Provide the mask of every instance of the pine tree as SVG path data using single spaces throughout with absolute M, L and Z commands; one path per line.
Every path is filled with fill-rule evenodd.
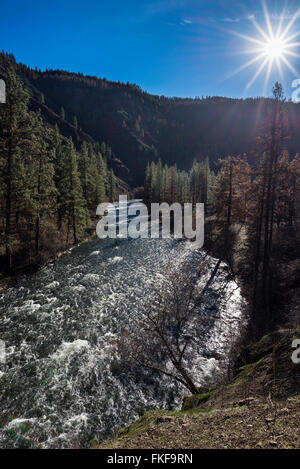
M 65 120 L 65 111 L 63 107 L 61 107 L 60 115 L 61 119 Z
M 95 191 L 95 207 L 96 207 L 101 203 L 105 202 L 106 198 L 105 188 L 103 178 L 101 174 L 99 173 L 98 173 L 96 178 Z
M 212 199 L 212 184 L 214 181 L 214 175 L 210 170 L 208 157 L 203 163 L 194 162 L 191 170 L 189 174 L 185 171 L 181 171 L 175 166 L 169 167 L 165 164 L 163 168 L 160 159 L 156 165 L 154 162 L 147 164 L 144 183 L 144 198 L 146 203 L 157 202 L 166 202 L 170 204 L 175 202 L 186 203 L 191 202 L 195 205 L 197 202 L 206 203 Z
M 273 91 L 274 101 L 271 113 L 271 120 L 269 132 L 269 138 L 267 144 L 267 153 L 268 157 L 267 162 L 266 198 L 265 207 L 264 236 L 263 267 L 263 276 L 262 274 L 264 303 L 268 316 L 268 320 L 270 320 L 270 304 L 272 284 L 272 269 L 270 263 L 272 254 L 273 234 L 274 215 L 275 199 L 277 179 L 278 161 L 280 153 L 280 145 L 282 137 L 282 124 L 282 105 L 284 101 L 282 86 L 276 81 Z
M 99 171 L 102 176 L 104 181 L 106 180 L 107 176 L 107 166 L 106 162 L 101 153 L 102 152 L 97 152 L 96 158 L 98 171 Z
M 201 166 L 200 185 L 201 183 L 201 203 L 204 203 L 206 209 L 208 203 L 210 186 L 210 181 L 211 177 L 210 172 L 210 168 L 209 157 L 206 157 L 204 161 Z
M 90 155 L 89 174 L 88 197 L 87 202 L 88 200 L 88 206 L 90 210 L 94 211 L 95 209 L 95 195 L 98 175 L 100 174 L 102 178 L 104 186 L 104 190 L 107 190 L 105 189 L 106 177 L 106 172 L 104 171 L 100 171 L 98 167 L 102 167 L 99 161 L 99 156 L 102 156 L 97 153 L 93 152 Z
M 157 200 L 156 194 L 157 182 L 157 167 L 155 163 L 153 161 L 150 165 L 150 186 L 149 190 L 150 200 L 152 202 L 156 202 Z
M 252 185 L 252 208 L 251 212 L 257 216 L 250 217 L 249 235 L 253 245 L 254 276 L 253 297 L 253 305 L 254 309 L 258 309 L 259 304 L 263 307 L 265 316 L 264 317 L 265 321 L 270 325 L 271 317 L 271 302 L 273 286 L 274 273 L 276 269 L 274 264 L 273 249 L 273 243 L 274 223 L 276 215 L 276 210 L 279 179 L 279 161 L 281 153 L 282 142 L 286 136 L 286 123 L 283 91 L 282 86 L 276 82 L 273 91 L 274 98 L 269 104 L 263 137 L 259 139 L 260 148 L 259 155 L 259 159 L 256 168 L 255 182 Z
M 155 200 L 156 202 L 160 202 L 163 201 L 163 169 L 161 160 L 159 159 L 156 170 L 155 191 L 154 189 L 155 195 Z
M 170 196 L 169 203 L 171 204 L 175 202 L 178 202 L 178 196 L 177 177 L 177 168 L 176 166 L 172 166 L 170 169 L 169 176 L 169 198 Z
M 52 216 L 56 207 L 56 190 L 54 180 L 53 153 L 51 154 L 48 143 L 50 133 L 43 123 L 39 114 L 32 114 L 31 118 L 32 120 L 33 137 L 30 150 L 30 160 L 28 166 L 28 179 L 30 186 L 29 198 L 28 202 L 30 206 L 34 221 L 35 256 L 39 255 L 40 243 L 40 230 L 45 216 L 48 218 Z
M 87 143 L 84 141 L 81 147 L 79 162 L 78 167 L 79 168 L 81 184 L 84 197 L 86 201 L 88 198 L 89 173 L 89 171 L 90 161 Z
M 163 201 L 166 201 L 170 200 L 169 187 L 169 169 L 167 165 L 164 165 L 163 172 L 163 188 L 162 192 L 163 196 Z
M 195 161 L 194 160 L 190 174 L 191 186 L 191 194 L 192 202 L 193 206 L 195 206 L 197 202 L 200 202 L 199 191 L 199 164 Z
M 218 250 L 218 254 L 232 266 L 233 262 L 234 246 L 237 233 L 233 226 L 237 223 L 241 226 L 244 226 L 249 209 L 249 195 L 248 191 L 251 183 L 251 169 L 245 157 L 232 157 L 230 156 L 223 160 L 220 160 L 221 168 L 215 179 L 214 188 L 212 196 L 213 208 L 216 218 L 215 229 L 216 227 L 218 235 L 216 241 L 216 246 Z
M 3 76 L 6 86 L 6 104 L 0 106 L 0 184 L 3 192 L 4 204 L 2 215 L 4 219 L 4 240 L 6 256 L 6 272 L 10 274 L 12 266 L 12 255 L 14 240 L 13 216 L 19 209 L 19 205 L 23 203 L 23 198 L 26 182 L 22 179 L 23 169 L 23 155 L 26 148 L 26 144 L 31 135 L 31 125 L 27 107 L 29 95 L 23 88 L 22 82 L 17 76 L 13 67 L 9 64 Z
M 76 244 L 78 240 L 78 233 L 84 226 L 88 217 L 87 212 L 86 202 L 83 196 L 79 173 L 78 169 L 76 153 L 72 139 L 70 138 L 67 143 L 64 166 L 64 174 L 63 185 L 62 202 L 64 218 L 65 218 L 68 224 L 68 233 L 72 229 L 74 244 Z
M 221 169 L 215 180 L 213 200 L 214 198 L 214 210 L 221 225 L 225 227 L 226 232 L 228 233 L 233 223 L 237 222 L 244 223 L 248 212 L 248 191 L 251 181 L 251 170 L 249 165 L 245 156 L 243 158 L 239 157 L 233 157 L 229 156 L 224 160 L 220 160 Z
M 53 157 L 54 175 L 54 179 L 56 190 L 56 196 L 57 218 L 57 222 L 58 230 L 60 230 L 62 225 L 62 220 L 63 216 L 62 211 L 62 194 L 64 189 L 63 187 L 64 171 L 65 149 L 63 143 L 63 138 L 60 133 L 57 124 L 56 125 L 51 139 L 52 145 L 51 145 Z
M 298 153 L 288 165 L 288 175 L 287 179 L 289 188 L 288 189 L 288 199 L 287 203 L 288 207 L 288 225 L 293 226 L 295 222 L 296 218 L 296 214 L 297 206 L 299 211 L 300 203 L 300 157 Z

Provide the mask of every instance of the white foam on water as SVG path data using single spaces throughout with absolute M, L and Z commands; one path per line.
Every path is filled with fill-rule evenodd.
M 7 425 L 8 428 L 12 428 L 15 429 L 26 423 L 31 423 L 35 422 L 36 419 L 17 418 L 13 420 L 8 422 Z
M 101 251 L 94 251 L 90 254 L 89 255 L 88 257 L 97 256 L 99 255 Z
M 114 256 L 116 257 L 109 259 L 109 262 L 112 264 L 118 263 L 122 261 L 123 259 L 123 257 L 118 256 Z
M 55 353 L 50 356 L 50 358 L 51 358 L 58 361 L 63 361 L 67 358 L 72 354 L 80 352 L 81 350 L 89 347 L 88 341 L 79 339 L 69 343 L 68 342 L 64 342 Z
M 59 286 L 59 282 L 55 281 L 52 282 L 44 287 L 47 289 L 54 289 L 58 287 Z

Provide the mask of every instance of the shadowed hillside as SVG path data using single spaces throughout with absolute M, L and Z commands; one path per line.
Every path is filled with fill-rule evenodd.
M 142 185 L 146 163 L 161 158 L 163 163 L 172 164 L 176 163 L 181 169 L 189 169 L 194 159 L 202 160 L 208 155 L 213 164 L 221 157 L 246 153 L 250 155 L 255 148 L 256 137 L 261 134 L 268 99 L 262 98 L 244 100 L 218 97 L 187 99 L 159 97 L 143 92 L 139 86 L 133 84 L 108 81 L 104 78 L 91 77 L 59 70 L 47 70 L 43 72 L 31 69 L 19 63 L 16 68 L 33 96 L 32 105 L 36 107 L 42 95 L 45 105 L 41 106 L 48 119 L 53 121 L 53 112 L 59 116 L 63 106 L 65 114 L 65 120 L 59 123 L 61 131 L 71 135 L 76 140 L 91 138 L 99 143 L 106 141 L 121 161 L 115 161 L 114 165 L 117 175 L 133 185 Z M 288 106 L 290 125 L 290 138 L 285 147 L 294 155 L 299 147 L 300 106 L 291 102 Z M 78 123 L 78 129 L 74 129 L 73 124 L 75 116 Z

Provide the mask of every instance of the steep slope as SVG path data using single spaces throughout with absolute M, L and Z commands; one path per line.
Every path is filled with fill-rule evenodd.
M 30 106 L 31 110 L 36 111 L 40 111 L 44 121 L 51 125 L 53 128 L 57 123 L 60 133 L 67 138 L 71 137 L 77 150 L 79 150 L 83 141 L 90 142 L 95 144 L 98 140 L 93 139 L 90 135 L 82 130 L 82 128 L 77 128 L 65 119 L 63 119 L 50 107 L 46 104 L 42 103 L 40 99 L 40 93 L 30 82 L 24 75 L 23 77 L 23 81 L 31 93 Z M 125 190 L 129 189 L 128 185 L 121 179 L 129 180 L 129 169 L 123 163 L 113 152 L 110 164 L 118 178 L 122 178 L 118 181 L 118 185 Z M 107 140 L 100 139 L 97 143 L 100 143 Z
M 90 135 L 82 130 L 79 126 L 75 126 L 73 122 L 73 118 L 68 120 L 61 118 L 60 114 L 61 106 L 56 111 L 51 104 L 48 99 L 42 98 L 42 92 L 35 86 L 36 74 L 30 69 L 24 65 L 16 63 L 13 55 L 2 52 L 0 55 L 0 78 L 1 76 L 1 71 L 3 71 L 9 63 L 13 65 L 23 82 L 30 95 L 29 108 L 32 111 L 38 111 L 40 112 L 44 122 L 53 128 L 57 125 L 61 135 L 67 138 L 71 137 L 76 148 L 79 152 L 83 141 L 90 143 L 94 146 L 103 142 L 108 143 L 107 140 L 96 140 Z M 122 179 L 129 180 L 129 170 L 113 151 L 109 162 L 109 167 L 113 169 L 116 176 L 116 182 L 121 191 L 129 192 L 130 188 L 126 182 Z
M 66 121 L 73 122 L 74 115 L 78 119 L 80 131 L 90 135 L 95 141 L 108 143 L 114 152 L 130 170 L 126 175 L 126 170 L 119 174 L 135 186 L 143 184 L 144 170 L 147 162 L 161 158 L 164 163 L 171 164 L 175 163 L 182 169 L 190 169 L 194 159 L 202 160 L 208 155 L 213 163 L 221 157 L 246 153 L 251 157 L 256 147 L 256 137 L 263 133 L 265 110 L 271 100 L 261 98 L 242 100 L 224 98 L 188 99 L 169 98 L 154 96 L 144 92 L 137 85 L 123 84 L 61 71 L 53 71 L 39 72 L 26 70 L 22 72 L 25 79 L 37 97 L 43 92 L 46 105 L 58 115 L 63 105 L 66 115 Z M 300 105 L 289 102 L 288 109 L 290 138 L 285 145 L 293 156 L 300 144 Z
M 59 125 L 62 132 L 73 136 L 75 141 L 92 139 L 97 142 L 106 141 L 121 161 L 115 161 L 117 174 L 133 185 L 142 185 L 144 176 L 144 172 L 147 162 L 161 158 L 164 163 L 171 164 L 175 163 L 182 169 L 190 169 L 194 159 L 202 160 L 208 155 L 213 165 L 221 157 L 246 153 L 251 156 L 256 147 L 256 137 L 263 132 L 263 120 L 270 100 L 262 98 L 250 99 L 233 99 L 218 97 L 190 99 L 170 98 L 152 95 L 143 91 L 139 86 L 133 84 L 107 81 L 106 79 L 58 70 L 33 70 L 22 64 L 14 64 L 32 94 L 34 107 L 40 106 L 47 119 L 55 122 L 63 106 L 65 113 L 65 120 L 59 119 Z M 300 104 L 288 102 L 288 110 L 290 139 L 284 144 L 293 156 L 300 144 Z M 13 56 L 2 53 L 0 59 L 15 61 Z M 75 115 L 78 121 L 78 130 L 71 126 Z M 45 106 L 40 103 L 42 93 Z
M 153 120 L 162 118 L 157 105 L 139 98 L 140 91 L 129 86 L 127 92 L 125 87 L 120 87 L 116 84 L 110 84 L 105 81 L 57 71 L 59 72 L 40 73 L 30 72 L 22 73 L 22 77 L 38 103 L 41 92 L 45 97 L 45 105 L 59 115 L 61 107 L 64 108 L 66 117 L 64 126 L 73 121 L 75 115 L 78 120 L 79 129 L 78 136 L 87 134 L 95 141 L 100 142 L 105 141 L 110 145 L 114 154 L 118 156 L 123 163 L 115 162 L 116 174 L 126 179 L 129 183 L 138 185 L 143 182 L 144 172 L 147 162 L 156 159 L 157 151 L 154 146 L 159 144 L 158 138 L 153 138 L 152 134 Z

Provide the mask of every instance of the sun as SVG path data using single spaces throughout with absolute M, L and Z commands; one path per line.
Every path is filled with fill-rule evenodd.
M 250 88 L 261 74 L 265 72 L 264 91 L 265 94 L 273 67 L 276 67 L 282 81 L 284 81 L 284 69 L 287 68 L 298 78 L 300 75 L 294 67 L 288 57 L 300 58 L 300 55 L 294 50 L 300 47 L 300 42 L 295 42 L 297 37 L 300 36 L 299 27 L 297 32 L 291 33 L 296 20 L 300 18 L 300 9 L 291 17 L 284 8 L 279 19 L 277 28 L 272 24 L 270 15 L 267 9 L 265 1 L 262 1 L 266 25 L 264 29 L 256 20 L 254 15 L 250 15 L 249 18 L 252 22 L 259 35 L 253 37 L 231 30 L 229 32 L 247 41 L 252 48 L 245 49 L 243 53 L 255 56 L 226 77 L 228 78 L 254 64 L 258 65 L 256 72 L 247 84 L 246 89 Z M 284 21 L 289 18 L 288 24 L 284 27 Z
M 273 38 L 266 42 L 265 46 L 264 47 L 265 51 L 265 55 L 271 60 L 278 58 L 282 58 L 286 52 L 285 45 L 284 41 L 279 38 Z

